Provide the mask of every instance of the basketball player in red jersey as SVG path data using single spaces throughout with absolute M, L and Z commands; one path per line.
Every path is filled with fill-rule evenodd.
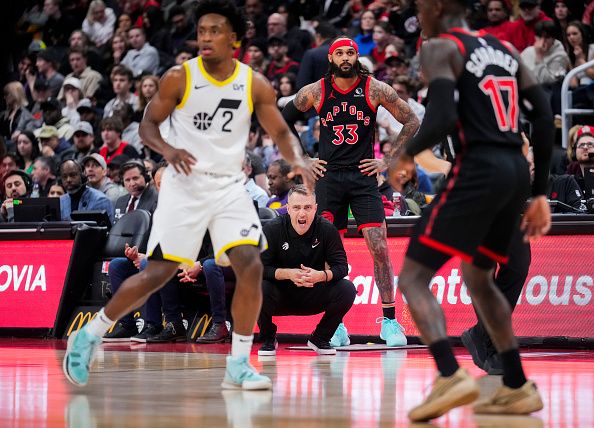
M 493 282 L 493 270 L 496 262 L 506 265 L 510 242 L 530 193 L 532 197 L 523 215 L 522 224 L 526 239 L 535 238 L 547 233 L 550 227 L 550 211 L 545 197 L 554 135 L 553 120 L 550 105 L 544 93 L 513 47 L 483 32 L 470 32 L 465 20 L 466 2 L 462 0 L 417 0 L 420 20 L 424 34 L 431 38 L 421 49 L 421 66 L 429 83 L 429 102 L 420 132 L 405 144 L 403 152 L 390 166 L 390 181 L 398 188 L 397 174 L 414 168 L 413 157 L 449 134 L 460 138 L 461 147 L 445 187 L 423 214 L 411 238 L 399 279 L 399 286 L 406 298 L 412 315 L 424 341 L 429 347 L 439 371 L 431 392 L 424 402 L 410 411 L 409 418 L 414 421 L 433 419 L 455 407 L 473 402 L 479 395 L 477 384 L 458 364 L 448 340 L 443 313 L 428 286 L 435 272 L 453 255 L 461 258 L 463 275 L 474 305 L 499 353 L 503 364 L 503 384 L 491 398 L 475 404 L 475 413 L 526 414 L 542 409 L 543 403 L 534 383 L 526 379 L 512 328 L 510 306 Z M 529 169 L 522 152 L 522 141 L 519 131 L 520 107 L 533 125 L 535 175 L 531 191 Z
M 419 126 L 418 119 L 407 103 L 400 99 L 395 90 L 390 86 L 373 78 L 358 60 L 358 46 L 352 39 L 340 37 L 332 42 L 328 52 L 329 70 L 324 78 L 302 88 L 284 110 L 283 115 L 289 124 L 293 124 L 300 113 L 315 108 L 319 117 L 320 125 L 319 158 L 316 163 L 318 180 L 316 187 L 318 212 L 332 222 L 340 230 L 346 229 L 349 204 L 359 230 L 363 235 L 374 262 L 374 276 L 381 297 L 383 313 L 380 337 L 385 340 L 388 346 L 403 346 L 407 343 L 402 328 L 395 319 L 394 294 L 394 277 L 387 246 L 387 235 L 383 205 L 376 178 L 377 174 L 388 169 L 383 159 L 374 159 L 375 125 L 377 107 L 384 106 L 403 126 L 394 148 L 393 152 L 414 135 Z M 349 343 L 345 327 L 341 324 L 331 342 L 333 346 L 345 345 Z

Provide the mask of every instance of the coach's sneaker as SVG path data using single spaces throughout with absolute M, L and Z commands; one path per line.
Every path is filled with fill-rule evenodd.
M 66 377 L 73 384 L 79 386 L 83 386 L 87 384 L 89 375 L 89 370 L 94 358 L 97 349 L 101 342 L 101 338 L 92 334 L 87 332 L 87 330 L 84 326 L 81 330 L 72 333 L 68 340 L 66 353 L 63 362 L 63 370 Z
M 139 332 L 134 324 L 125 324 L 121 322 L 118 322 L 111 332 L 106 333 L 102 339 L 103 342 L 111 343 L 112 342 L 126 342 L 130 341 L 132 337 L 136 336 Z
M 529 380 L 520 388 L 515 389 L 504 386 L 498 388 L 492 397 L 481 401 L 475 404 L 473 408 L 475 413 L 484 414 L 527 414 L 541 410 L 543 407 L 542 399 L 534 382 Z
M 407 339 L 403 332 L 404 328 L 394 319 L 384 318 L 386 317 L 381 317 L 376 320 L 376 324 L 381 322 L 381 327 L 380 338 L 386 341 L 386 345 L 391 347 L 407 346 Z
M 346 328 L 344 323 L 340 323 L 338 327 L 330 341 L 330 345 L 335 348 L 343 346 L 347 346 L 350 345 L 350 339 Z
M 276 351 L 278 347 L 278 343 L 276 339 L 266 339 L 263 343 L 258 351 L 258 355 L 261 356 L 274 356 L 276 355 Z
M 330 342 L 320 339 L 312 335 L 309 339 L 307 343 L 308 347 L 313 350 L 319 355 L 336 355 L 336 349 L 331 346 Z
M 459 368 L 454 374 L 448 377 L 437 376 L 433 384 L 431 392 L 424 402 L 410 411 L 408 416 L 411 421 L 425 421 L 439 417 L 451 409 L 460 406 L 471 403 L 479 397 L 479 388 L 474 379 L 463 369 Z
M 249 362 L 249 358 L 247 355 L 238 357 L 227 356 L 226 359 L 227 364 L 224 379 L 221 386 L 226 389 L 260 390 L 268 390 L 272 388 L 272 382 L 269 378 L 258 373 L 255 369 Z

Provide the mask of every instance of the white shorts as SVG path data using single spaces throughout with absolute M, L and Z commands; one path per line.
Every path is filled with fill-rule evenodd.
M 225 267 L 230 264 L 226 251 L 239 245 L 251 245 L 259 247 L 261 252 L 267 248 L 267 243 L 254 205 L 243 184 L 245 178 L 243 174 L 233 177 L 203 174 L 194 172 L 189 176 L 177 173 L 170 165 L 164 172 L 157 207 L 154 213 L 152 228 L 147 247 L 147 253 L 150 257 L 158 245 L 164 259 L 192 266 L 196 260 L 205 234 L 208 229 L 213 244 L 216 263 Z

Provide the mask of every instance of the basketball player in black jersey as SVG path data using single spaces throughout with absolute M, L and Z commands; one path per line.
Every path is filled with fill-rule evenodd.
M 386 170 L 388 165 L 382 160 L 373 158 L 376 111 L 380 105 L 387 109 L 403 126 L 395 146 L 400 146 L 414 135 L 419 126 L 418 119 L 407 103 L 400 99 L 392 87 L 375 79 L 363 68 L 358 60 L 358 47 L 354 41 L 345 37 L 339 37 L 332 42 L 328 54 L 329 70 L 326 76 L 320 80 L 304 87 L 298 92 L 294 100 L 285 107 L 283 115 L 290 125 L 300 113 L 315 108 L 318 114 L 320 123 L 319 158 L 314 165 L 318 178 L 316 188 L 318 212 L 332 222 L 340 230 L 346 229 L 349 205 L 374 261 L 374 274 L 382 302 L 383 314 L 380 337 L 385 340 L 388 346 L 406 346 L 406 340 L 401 327 L 395 319 L 393 269 L 389 258 L 384 211 L 375 175 Z M 348 337 L 342 324 L 331 343 L 335 346 L 348 344 Z M 342 341 L 339 333 L 343 328 Z
M 493 397 L 474 405 L 475 413 L 527 414 L 542 409 L 542 401 L 534 383 L 526 379 L 520 359 L 517 342 L 512 331 L 510 307 L 503 295 L 494 285 L 492 272 L 495 262 L 505 263 L 511 238 L 530 191 L 528 166 L 521 150 L 522 142 L 518 127 L 520 106 L 534 126 L 535 175 L 531 199 L 521 221 L 526 240 L 546 234 L 550 227 L 550 212 L 545 195 L 554 132 L 551 109 L 544 93 L 512 47 L 483 32 L 470 32 L 464 18 L 466 1 L 462 0 L 417 0 L 419 18 L 425 35 L 431 38 L 421 50 L 421 66 L 429 82 L 429 101 L 421 131 L 405 145 L 405 151 L 390 164 L 389 174 L 391 182 L 398 186 L 397 175 L 413 168 L 413 156 L 450 134 L 457 133 L 463 143 L 444 190 L 436 197 L 417 225 L 410 242 L 399 279 L 399 286 L 408 301 L 411 313 L 436 362 L 439 373 L 431 392 L 424 402 L 410 411 L 409 418 L 414 421 L 436 418 L 453 408 L 474 401 L 479 395 L 478 385 L 458 364 L 448 341 L 443 313 L 428 286 L 435 272 L 453 255 L 462 258 L 462 272 L 473 301 L 500 355 L 504 367 L 503 384 Z

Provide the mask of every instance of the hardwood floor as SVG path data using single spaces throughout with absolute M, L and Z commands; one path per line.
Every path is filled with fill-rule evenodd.
M 18 340 L 0 339 L 0 427 L 7 427 L 234 427 L 379 427 L 408 426 L 407 411 L 421 400 L 433 379 L 434 366 L 427 349 L 361 352 L 339 352 L 335 357 L 318 357 L 313 352 L 286 350 L 287 344 L 281 344 L 276 358 L 252 356 L 252 365 L 273 379 L 274 387 L 272 392 L 223 391 L 220 387 L 229 345 L 166 344 L 162 345 L 105 344 L 98 355 L 89 384 L 84 389 L 71 386 L 63 377 L 61 365 L 65 342 L 53 340 Z M 545 402 L 545 409 L 531 417 L 475 417 L 469 407 L 456 409 L 429 424 L 415 426 L 472 427 L 590 427 L 594 425 L 594 351 L 572 350 L 557 351 L 525 350 L 523 354 L 526 371 L 537 383 Z M 464 348 L 456 348 L 456 354 L 461 364 L 479 379 L 482 395 L 494 390 L 500 382 L 499 377 L 487 376 L 473 365 Z

